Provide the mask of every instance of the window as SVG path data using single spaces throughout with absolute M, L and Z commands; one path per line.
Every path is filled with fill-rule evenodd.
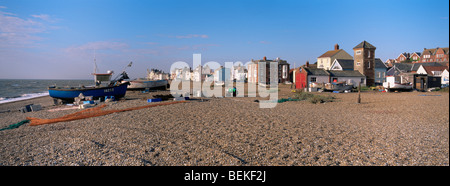
M 371 51 L 368 51 L 368 56 L 370 59 L 371 53 Z
M 360 62 L 357 62 L 356 65 L 359 66 L 360 66 Z
M 311 82 L 316 82 L 316 77 L 311 77 Z
M 381 72 L 378 72 L 377 74 L 378 78 L 381 78 Z
M 367 69 L 370 69 L 370 64 L 371 64 L 369 59 Z
M 356 55 L 360 55 L 361 54 L 361 50 L 357 50 L 356 53 Z

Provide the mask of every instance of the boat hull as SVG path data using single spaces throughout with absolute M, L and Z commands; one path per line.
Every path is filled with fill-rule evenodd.
M 386 81 L 384 84 L 383 82 L 383 86 L 384 88 L 388 88 L 394 90 L 394 89 L 399 90 L 412 90 L 413 88 L 413 86 L 408 84 L 403 84 L 393 83 L 389 83 L 389 85 Z
M 114 96 L 116 98 L 120 98 L 124 96 L 125 96 L 128 84 L 129 83 L 125 83 L 116 86 L 108 87 L 97 87 L 75 88 L 63 88 L 49 87 L 49 95 L 54 98 L 66 100 L 72 100 L 76 97 L 78 97 L 81 93 L 85 96 L 92 96 L 96 99 L 100 97 L 110 96 Z
M 165 87 L 168 85 L 168 81 L 166 80 L 131 80 L 133 81 L 129 81 L 128 89 L 141 89 L 152 88 Z

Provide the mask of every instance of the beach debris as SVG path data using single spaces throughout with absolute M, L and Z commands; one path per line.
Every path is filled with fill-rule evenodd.
M 24 107 L 20 108 L 20 110 L 22 113 L 31 112 L 35 112 L 41 110 L 42 108 L 40 104 L 35 105 L 33 104 L 29 104 L 31 105 L 27 105 Z
M 184 97 L 176 97 L 172 100 L 177 101 L 184 101 L 187 99 Z
M 57 118 L 49 119 L 45 119 L 28 117 L 25 119 L 30 120 L 30 126 L 35 126 L 39 125 L 55 123 L 60 122 L 70 121 L 88 118 L 101 116 L 110 114 L 118 112 L 122 112 L 136 110 L 153 107 L 181 103 L 187 102 L 185 101 L 175 101 L 173 102 L 168 102 L 156 104 L 147 105 L 143 106 L 129 108 L 117 110 L 103 110 L 101 109 L 108 105 L 106 105 L 106 104 L 98 106 L 99 107 L 90 108 L 70 114 Z
M 160 102 L 163 100 L 160 98 L 156 98 L 152 99 L 148 99 L 147 102 Z

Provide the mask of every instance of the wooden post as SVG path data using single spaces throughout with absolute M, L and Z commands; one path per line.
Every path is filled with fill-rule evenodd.
M 360 91 L 361 87 L 361 82 L 359 82 L 358 93 L 358 97 L 357 102 L 358 104 L 361 103 Z

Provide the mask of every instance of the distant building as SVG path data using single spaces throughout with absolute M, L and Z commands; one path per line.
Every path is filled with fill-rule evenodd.
M 419 62 L 420 62 L 420 60 L 421 52 L 415 52 L 411 54 L 410 57 L 410 61 L 414 63 Z
M 270 73 L 277 73 L 277 78 L 276 82 L 280 83 L 284 83 L 289 81 L 289 74 L 290 64 L 285 60 L 279 59 L 281 58 L 277 58 L 274 60 L 269 60 L 264 56 L 265 57 L 261 60 L 252 60 L 252 62 L 248 67 L 248 82 L 256 83 L 254 82 L 260 83 L 265 82 L 263 83 L 268 84 L 270 81 Z M 274 71 L 274 69 L 271 69 L 270 64 L 271 62 L 275 62 L 277 63 L 278 71 Z M 264 67 L 261 65 L 265 65 L 265 69 L 265 73 L 261 73 Z
M 252 59 L 251 63 L 247 66 L 248 71 L 247 72 L 247 81 L 250 83 L 257 83 L 258 81 L 258 63 Z
M 220 67 L 214 71 L 214 81 L 217 82 L 230 82 L 232 81 L 231 70 L 230 68 L 225 68 L 222 66 Z
M 410 53 L 403 52 L 405 53 L 401 53 L 396 59 L 396 62 L 400 62 L 409 61 L 410 59 Z
M 396 60 L 394 59 L 389 59 L 384 62 L 387 67 L 391 67 L 395 64 L 393 63 L 396 63 Z
M 428 49 L 424 48 L 423 52 L 421 54 L 419 62 L 449 62 L 449 47 L 443 48 L 436 47 L 438 48 Z
M 317 58 L 317 68 L 328 70 L 330 70 L 332 64 L 335 59 L 346 59 L 353 60 L 353 57 L 347 53 L 347 52 L 342 49 L 339 49 L 339 45 L 337 43 L 334 47 L 334 50 L 331 50 L 326 52 Z

